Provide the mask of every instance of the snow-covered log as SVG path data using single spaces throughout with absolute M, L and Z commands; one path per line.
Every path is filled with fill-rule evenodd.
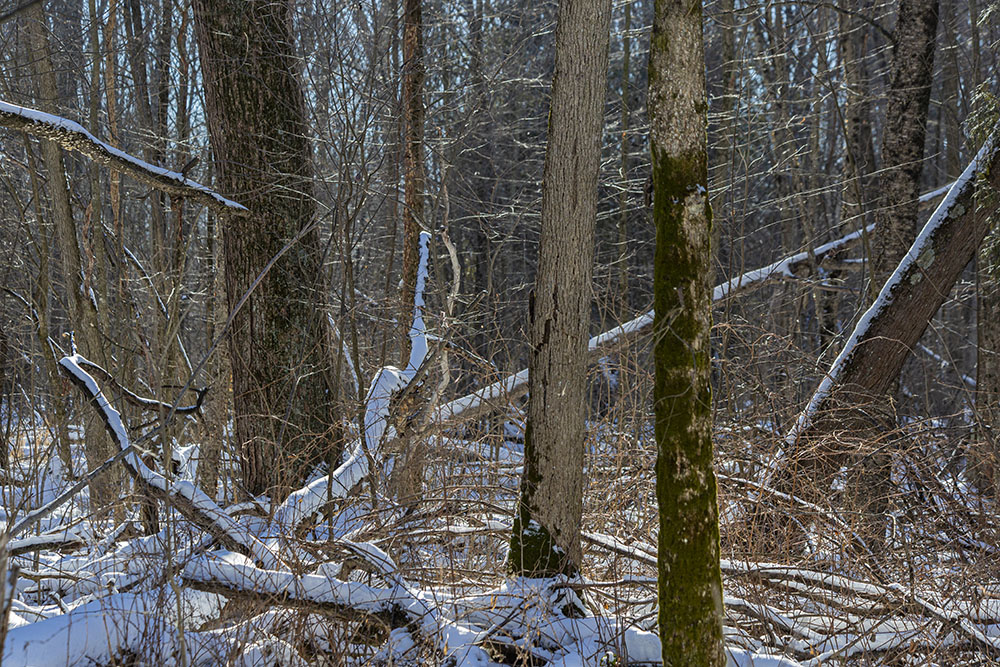
M 217 539 L 228 548 L 248 556 L 266 567 L 272 567 L 282 562 L 274 550 L 249 533 L 200 489 L 190 482 L 182 480 L 171 481 L 147 466 L 132 446 L 119 412 L 111 405 L 93 377 L 83 369 L 87 361 L 77 354 L 61 358 L 60 366 L 75 385 L 83 391 L 97 411 L 113 441 L 124 454 L 122 460 L 127 470 L 147 492 L 173 506 L 187 518 Z
M 160 660 L 159 664 L 181 664 L 175 651 L 178 637 L 176 612 L 180 611 L 187 627 L 195 627 L 218 614 L 220 605 L 218 596 L 196 592 L 183 594 L 179 610 L 176 596 L 167 586 L 141 593 L 120 593 L 78 606 L 66 613 L 9 630 L 4 642 L 2 664 L 38 667 L 77 665 L 111 664 L 126 654 L 133 653 Z M 190 664 L 213 664 L 193 660 Z
M 16 556 L 27 553 L 46 550 L 55 550 L 79 548 L 86 544 L 84 538 L 73 529 L 65 529 L 22 538 L 10 540 L 6 548 L 9 556 Z
M 75 151 L 105 166 L 127 174 L 144 184 L 175 196 L 182 196 L 206 205 L 221 214 L 245 215 L 249 212 L 244 206 L 219 194 L 213 190 L 188 178 L 184 174 L 153 165 L 120 150 L 98 139 L 78 123 L 65 118 L 9 103 L 0 101 L 0 126 L 21 131 L 55 142 L 65 149 Z
M 381 588 L 357 582 L 347 582 L 319 574 L 298 575 L 286 570 L 261 569 L 251 565 L 205 558 L 192 561 L 184 568 L 182 577 L 186 585 L 202 591 L 221 594 L 227 597 L 291 608 L 334 617 L 342 620 L 374 624 L 373 630 L 377 636 L 379 627 L 386 631 L 415 623 L 426 610 L 404 591 L 397 588 Z

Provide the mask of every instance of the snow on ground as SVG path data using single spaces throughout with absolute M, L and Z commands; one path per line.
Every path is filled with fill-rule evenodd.
M 419 300 L 411 332 L 413 354 L 405 369 L 386 367 L 376 372 L 369 388 L 363 430 L 339 468 L 316 478 L 272 509 L 268 500 L 225 506 L 196 488 L 197 443 L 175 444 L 178 472 L 145 464 L 132 445 L 140 439 L 76 354 L 60 364 L 94 400 L 134 474 L 163 495 L 160 532 L 141 536 L 138 507 L 130 502 L 119 526 L 89 512 L 87 487 L 61 501 L 71 484 L 46 430 L 27 422 L 18 427 L 19 445 L 0 489 L 8 528 L 20 526 L 7 547 L 16 576 L 6 593 L 9 606 L 3 665 L 106 664 L 119 660 L 141 665 L 304 665 L 328 658 L 346 665 L 495 665 L 529 657 L 539 664 L 597 666 L 658 663 L 659 643 L 655 633 L 656 517 L 651 475 L 655 449 L 649 428 L 607 419 L 589 428 L 584 579 L 507 579 L 504 562 L 520 472 L 523 423 L 515 407 L 487 432 L 470 425 L 430 437 L 426 495 L 416 512 L 404 512 L 382 488 L 356 490 L 376 466 L 386 466 L 385 444 L 395 436 L 389 419 L 395 396 L 412 382 L 430 352 Z M 875 664 L 885 656 L 901 664 L 984 664 L 1000 655 L 1000 585 L 985 563 L 996 555 L 993 505 L 946 463 L 954 457 L 947 440 L 913 426 L 914 447 L 899 460 L 891 527 L 880 554 L 859 537 L 854 516 L 835 512 L 833 498 L 813 502 L 770 491 L 743 468 L 763 468 L 771 452 L 754 439 L 775 429 L 720 427 L 719 446 L 727 642 L 730 665 L 787 667 L 827 664 Z M 780 560 L 752 556 L 742 535 L 757 505 L 785 503 L 808 548 Z M 448 405 L 453 415 L 511 387 L 502 383 Z M 641 318 L 607 334 L 618 338 L 646 327 Z M 79 438 L 70 443 L 74 470 L 85 468 Z M 420 290 L 426 275 L 427 236 L 421 242 Z M 43 506 L 52 510 L 38 521 L 25 519 Z

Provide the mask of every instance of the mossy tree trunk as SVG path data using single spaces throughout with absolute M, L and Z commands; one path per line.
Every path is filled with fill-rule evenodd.
M 337 445 L 329 436 L 334 420 L 335 383 L 329 377 L 331 354 L 327 347 L 325 293 L 319 234 L 314 227 L 315 206 L 312 191 L 311 151 L 292 33 L 292 6 L 287 0 L 196 0 L 193 4 L 205 89 L 205 108 L 220 187 L 250 209 L 251 216 L 222 219 L 228 307 L 231 311 L 266 265 L 296 234 L 302 237 L 273 266 L 235 318 L 228 337 L 234 396 L 234 437 L 240 452 L 245 492 L 283 494 Z
M 659 511 L 658 568 L 659 627 L 664 665 L 725 666 L 722 626 L 723 606 L 716 478 L 713 469 L 710 363 L 711 291 L 709 286 L 711 218 L 707 195 L 707 104 L 701 0 L 655 0 L 649 64 L 649 104 L 656 241 L 654 272 L 655 433 L 657 442 L 656 485 Z
M 576 573 L 581 562 L 580 527 L 582 508 L 587 343 L 603 117 L 608 59 L 611 0 L 564 0 L 560 3 L 556 35 L 556 52 L 544 173 L 537 277 L 532 299 L 529 415 L 525 441 L 525 465 L 512 535 L 509 566 L 514 574 L 539 576 Z

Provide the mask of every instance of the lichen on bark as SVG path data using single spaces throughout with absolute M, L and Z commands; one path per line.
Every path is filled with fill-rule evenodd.
M 700 3 L 689 0 L 656 0 L 651 41 L 649 82 L 652 172 L 654 197 L 653 216 L 657 236 L 654 266 L 654 360 L 655 370 L 654 405 L 657 448 L 656 485 L 659 514 L 658 561 L 659 627 L 664 665 L 726 665 L 722 629 L 722 594 L 716 481 L 712 465 L 710 363 L 711 292 L 709 287 L 711 216 L 707 195 L 706 96 Z

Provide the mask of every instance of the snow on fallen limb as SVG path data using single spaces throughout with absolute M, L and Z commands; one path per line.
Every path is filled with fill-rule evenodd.
M 403 627 L 412 623 L 425 611 L 408 592 L 398 587 L 387 589 L 356 582 L 347 582 L 317 574 L 298 575 L 286 570 L 260 569 L 248 563 L 227 562 L 206 557 L 192 561 L 184 568 L 182 577 L 186 584 L 200 590 L 214 592 L 230 597 L 255 600 L 356 621 L 376 621 L 390 628 Z
M 324 505 L 333 500 L 346 497 L 351 490 L 367 476 L 369 468 L 368 459 L 359 441 L 354 441 L 349 458 L 329 475 L 321 477 L 290 494 L 274 513 L 275 523 L 280 527 L 290 530 L 306 519 L 320 511 Z
M 197 395 L 196 403 L 188 405 L 176 405 L 141 396 L 129 390 L 116 381 L 111 373 L 101 366 L 82 357 L 78 358 L 80 366 L 98 375 L 102 381 L 113 385 L 113 393 L 132 405 L 146 411 L 171 411 L 175 414 L 184 415 L 199 412 L 209 388 L 191 388 Z
M 100 140 L 79 124 L 68 119 L 29 108 L 0 101 L 0 125 L 13 129 L 18 129 L 37 136 L 54 141 L 64 148 L 78 152 L 101 164 L 128 174 L 140 182 L 173 195 L 187 197 L 205 204 L 220 213 L 245 214 L 249 211 L 242 205 L 221 195 L 213 190 L 188 178 L 183 174 L 150 164 Z
M 83 536 L 73 529 L 64 529 L 18 539 L 12 539 L 7 545 L 6 549 L 10 557 L 36 551 L 72 548 L 83 546 L 86 542 Z
M 394 563 L 386 553 L 372 544 L 343 541 L 339 544 L 369 566 L 370 571 L 377 572 L 387 585 L 378 587 L 356 582 L 342 581 L 326 573 L 340 568 L 322 568 L 320 573 L 299 575 L 288 571 L 264 570 L 234 558 L 223 560 L 207 557 L 188 563 L 182 575 L 187 584 L 201 590 L 335 617 L 364 624 L 374 622 L 385 630 L 405 629 L 407 636 L 417 635 L 422 644 L 432 646 L 440 655 L 455 658 L 455 664 L 490 664 L 486 652 L 476 644 L 484 637 L 480 629 L 467 626 L 445 615 L 432 599 L 410 588 L 399 574 Z M 400 634 L 389 634 L 387 652 L 400 649 Z M 370 638 L 385 639 L 385 634 L 375 631 Z
M 148 664 L 171 664 L 178 632 L 176 628 L 178 607 L 176 595 L 165 586 L 147 592 L 115 594 L 74 608 L 67 613 L 41 620 L 10 630 L 5 638 L 2 661 L 4 665 L 29 665 L 33 667 L 59 667 L 67 665 L 108 664 L 128 651 L 154 660 Z M 190 591 L 181 596 L 181 611 L 186 627 L 195 627 L 218 615 L 221 605 L 218 597 L 209 593 Z
M 752 653 L 743 649 L 727 647 L 727 667 L 801 667 L 800 663 L 785 657 L 766 653 Z
M 876 318 L 892 301 L 894 291 L 932 242 L 936 233 L 945 223 L 961 198 L 973 189 L 977 177 L 992 160 L 997 152 L 997 139 L 994 132 L 987 140 L 960 176 L 951 186 L 947 194 L 930 217 L 891 276 L 887 279 L 874 302 L 862 316 L 827 373 L 814 392 L 809 402 L 785 437 L 785 444 L 790 447 L 813 424 L 813 419 L 821 404 L 827 399 L 861 340 L 865 337 Z M 779 452 L 775 460 L 782 458 L 783 454 Z M 774 466 L 766 473 L 769 478 Z
M 226 547 L 247 554 L 266 567 L 280 563 L 280 559 L 274 551 L 238 524 L 235 519 L 218 506 L 208 495 L 188 481 L 180 480 L 171 481 L 147 466 L 133 448 L 119 412 L 109 402 L 95 380 L 83 367 L 87 360 L 77 354 L 61 358 L 60 365 L 74 383 L 88 396 L 104 422 L 106 428 L 119 449 L 124 455 L 122 460 L 131 475 L 155 496 L 171 504 L 187 518 L 220 540 Z
M 749 271 L 716 286 L 713 291 L 713 302 L 720 301 L 752 286 L 779 277 L 794 277 L 793 268 L 809 260 L 811 256 L 819 258 L 850 246 L 860 240 L 863 234 L 873 231 L 873 225 L 816 247 L 811 252 L 805 251 L 786 257 L 766 266 Z M 472 418 L 492 408 L 490 403 L 501 402 L 505 403 L 526 393 L 528 382 L 528 370 L 524 369 L 465 396 L 455 399 L 432 412 L 431 423 L 439 423 L 458 418 Z M 650 311 L 591 338 L 588 343 L 588 350 L 592 354 L 617 344 L 629 337 L 642 332 L 652 325 L 654 312 Z M 928 193 L 928 199 L 933 198 L 934 193 Z
M 377 458 L 383 442 L 395 438 L 395 430 L 388 426 L 389 410 L 392 397 L 407 387 L 427 358 L 428 348 L 426 326 L 423 318 L 424 296 L 428 272 L 430 234 L 422 231 L 419 237 L 419 258 L 414 300 L 413 319 L 408 334 L 412 346 L 406 369 L 402 370 L 393 366 L 385 366 L 375 374 L 366 393 L 363 441 L 356 441 L 350 446 L 347 460 L 331 473 L 290 494 L 275 512 L 275 521 L 279 526 L 290 529 L 321 510 L 328 502 L 345 497 L 369 472 L 369 457 Z

